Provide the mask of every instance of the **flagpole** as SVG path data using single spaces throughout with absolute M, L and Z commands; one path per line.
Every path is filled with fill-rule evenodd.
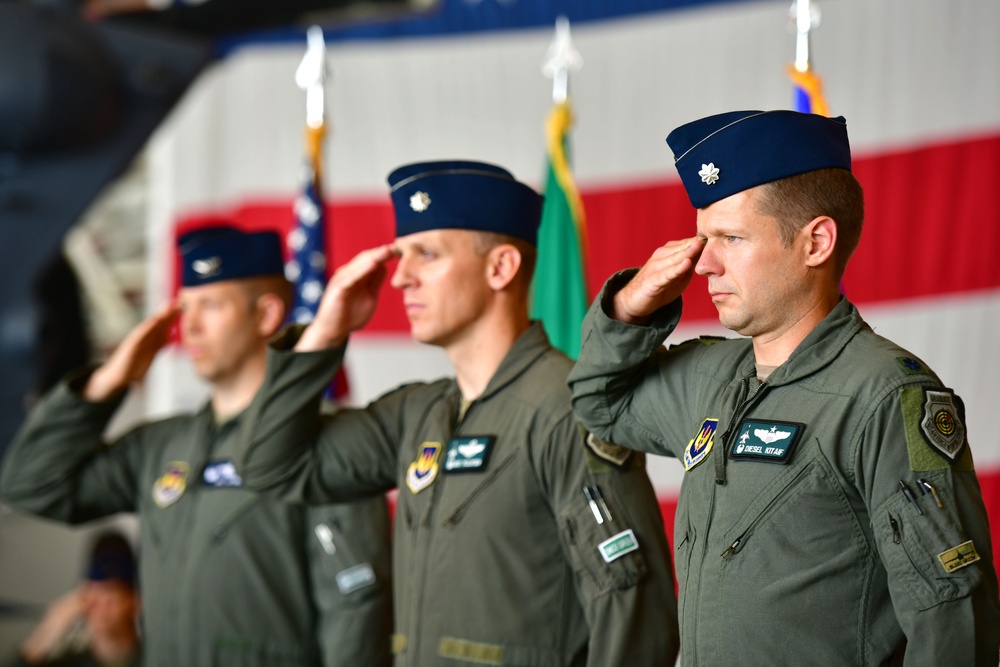
M 812 15 L 811 0 L 795 0 L 791 10 L 794 14 L 796 34 L 796 44 L 795 69 L 800 72 L 807 72 L 810 68 L 810 56 L 809 39 L 811 29 L 818 26 L 819 16 L 817 9 L 815 23 Z
M 821 17 L 820 11 L 816 3 L 809 0 L 793 0 L 789 13 L 790 22 L 796 34 L 796 50 L 794 64 L 786 69 L 795 86 L 793 108 L 798 111 L 828 116 L 829 111 L 822 89 L 822 80 L 813 72 L 811 64 L 810 41 L 811 31 L 819 26 Z
M 326 131 L 325 104 L 327 71 L 325 42 L 322 29 L 314 25 L 307 30 L 307 49 L 296 71 L 295 78 L 297 86 L 306 91 L 306 147 L 318 182 L 322 165 L 322 141 Z
M 553 81 L 552 93 L 553 105 L 546 119 L 545 130 L 548 157 L 545 181 L 545 192 L 538 238 L 538 260 L 532 288 L 531 313 L 533 319 L 541 320 L 552 344 L 574 359 L 580 352 L 580 328 L 588 303 L 586 274 L 584 263 L 586 252 L 586 230 L 582 201 L 574 181 L 567 150 L 567 137 L 573 120 L 569 100 L 569 75 L 582 67 L 582 58 L 573 46 L 568 18 L 561 16 L 556 20 L 555 33 L 541 71 Z
M 559 16 L 556 21 L 554 38 L 548 50 L 546 60 L 542 68 L 543 74 L 553 80 L 553 86 L 552 97 L 555 104 L 564 104 L 568 98 L 569 76 L 570 71 L 579 71 L 582 67 L 583 62 L 581 56 L 572 43 L 569 20 L 564 16 Z

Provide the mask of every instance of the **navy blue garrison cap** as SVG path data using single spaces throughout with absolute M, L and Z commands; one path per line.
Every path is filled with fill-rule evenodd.
M 215 226 L 200 229 L 184 234 L 177 241 L 183 264 L 182 285 L 186 287 L 196 286 L 226 280 L 264 276 L 284 276 L 282 243 L 279 236 L 275 231 L 245 232 L 230 226 Z
M 674 154 L 676 167 L 693 206 L 700 208 L 752 187 L 798 174 L 825 168 L 851 169 L 851 157 L 845 119 L 791 111 L 736 111 L 706 117 L 678 127 L 668 135 L 667 142 Z
M 95 541 L 92 547 L 86 575 L 87 579 L 95 581 L 117 580 L 129 586 L 135 586 L 135 567 L 133 550 L 128 541 L 121 535 L 116 532 L 108 532 L 100 535 Z
M 542 197 L 530 187 L 517 181 L 507 170 L 492 164 L 469 161 L 438 161 L 409 164 L 399 167 L 388 176 L 396 219 L 396 236 L 400 237 L 418 232 L 439 229 L 461 229 L 501 233 L 536 244 L 541 212 Z

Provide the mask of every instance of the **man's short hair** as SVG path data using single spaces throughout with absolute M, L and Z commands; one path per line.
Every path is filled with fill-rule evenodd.
M 842 276 L 849 259 L 859 243 L 864 219 L 864 201 L 862 187 L 852 173 L 844 169 L 828 168 L 799 174 L 760 185 L 756 202 L 757 213 L 776 219 L 782 239 L 786 245 L 790 245 L 796 232 L 816 217 L 828 216 L 836 222 L 838 234 L 834 257 L 838 275 Z
M 497 246 L 504 244 L 510 244 L 517 248 L 521 255 L 521 264 L 518 274 L 518 280 L 522 282 L 525 287 L 529 286 L 533 277 L 537 260 L 537 249 L 534 245 L 522 239 L 505 234 L 495 232 L 473 231 L 473 250 L 481 257 Z

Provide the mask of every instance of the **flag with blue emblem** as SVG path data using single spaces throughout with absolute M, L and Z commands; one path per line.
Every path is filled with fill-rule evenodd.
M 829 108 L 824 96 L 822 79 L 810 68 L 809 35 L 812 29 L 818 27 L 820 20 L 820 13 L 817 4 L 808 0 L 795 0 L 792 6 L 790 18 L 796 29 L 796 57 L 794 65 L 788 66 L 787 71 L 793 85 L 793 110 L 801 112 L 829 116 Z
M 289 319 L 297 324 L 307 324 L 314 319 L 328 278 L 326 235 L 327 223 L 322 191 L 322 148 L 326 130 L 324 109 L 325 95 L 324 86 L 326 71 L 324 38 L 321 28 L 313 27 L 307 32 L 308 44 L 306 53 L 296 73 L 296 83 L 307 92 L 307 119 L 305 135 L 306 153 L 302 177 L 302 188 L 294 203 L 294 220 L 287 242 L 290 258 L 285 267 L 286 278 L 293 284 L 293 299 Z M 327 398 L 342 401 L 346 399 L 348 388 L 346 375 L 341 365 L 327 393 Z

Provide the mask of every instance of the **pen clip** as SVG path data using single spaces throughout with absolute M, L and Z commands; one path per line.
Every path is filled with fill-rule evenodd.
M 923 512 L 918 503 L 915 497 L 903 480 L 899 480 L 899 485 L 902 492 L 907 501 L 913 505 L 919 515 L 923 515 Z
M 588 503 L 597 523 L 602 524 L 604 523 L 604 519 L 599 509 L 589 485 L 583 485 L 583 491 Z
M 604 498 L 599 486 L 595 485 L 593 487 L 594 494 L 602 511 L 607 517 L 608 522 L 612 522 L 613 518 L 609 508 Z
M 921 489 L 923 494 L 929 491 L 933 496 L 938 507 L 943 508 L 942 502 L 934 486 L 922 478 L 917 479 L 918 485 Z

